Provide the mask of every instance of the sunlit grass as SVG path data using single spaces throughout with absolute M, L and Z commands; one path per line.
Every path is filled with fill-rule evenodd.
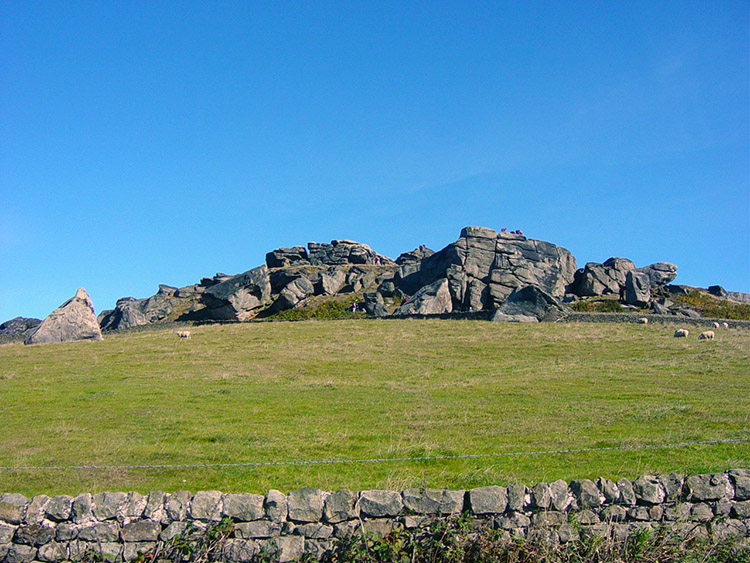
M 672 338 L 674 326 L 584 323 L 527 325 L 464 321 L 414 320 L 350 320 L 321 322 L 263 323 L 193 327 L 191 340 L 178 339 L 170 330 L 108 335 L 104 341 L 25 347 L 20 344 L 0 345 L 0 466 L 201 464 L 391 458 L 541 451 L 750 437 L 750 330 L 722 330 L 712 342 Z M 526 482 L 566 478 L 635 476 L 644 472 L 709 471 L 747 465 L 749 443 L 690 447 L 445 460 L 321 465 L 212 468 L 0 471 L 0 490 L 51 494 L 98 490 L 205 489 L 260 492 L 269 488 L 288 490 L 308 485 L 326 489 L 425 486 L 469 487 L 518 480 Z

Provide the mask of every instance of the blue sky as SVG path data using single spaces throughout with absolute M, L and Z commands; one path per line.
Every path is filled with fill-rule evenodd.
M 663 260 L 679 265 L 678 283 L 750 292 L 750 97 L 748 1 L 538 2 L 34 2 L 6 0 L 0 6 L 0 322 L 17 316 L 43 317 L 84 286 L 100 312 L 122 296 L 148 297 L 163 283 L 183 287 L 215 272 L 238 273 L 264 263 L 265 252 L 277 247 L 349 237 L 392 257 L 422 244 L 437 250 L 456 239 L 463 225 L 520 228 L 529 236 L 567 247 L 580 264 L 624 255 L 640 266 Z

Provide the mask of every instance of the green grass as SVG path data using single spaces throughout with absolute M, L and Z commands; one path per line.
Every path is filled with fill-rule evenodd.
M 721 330 L 714 341 L 672 338 L 672 325 L 590 324 L 514 324 L 409 319 L 237 324 L 193 327 L 191 340 L 178 339 L 170 330 L 107 335 L 103 341 L 25 347 L 19 343 L 0 345 L 0 466 L 143 465 L 335 460 L 522 452 L 750 437 L 750 330 Z M 330 490 L 420 486 L 464 488 L 515 481 L 532 483 L 560 478 L 632 477 L 649 472 L 706 472 L 748 466 L 749 443 L 689 447 L 446 460 L 323 465 L 168 469 L 0 470 L 0 491 L 72 495 L 81 491 L 175 489 L 261 492 L 272 487 L 284 491 L 309 486 Z

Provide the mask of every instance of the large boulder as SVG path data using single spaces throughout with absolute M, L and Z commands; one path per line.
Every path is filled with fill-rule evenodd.
M 651 288 L 649 275 L 645 273 L 632 270 L 627 273 L 625 286 L 624 297 L 625 303 L 642 307 L 647 306 L 651 299 Z
M 403 253 L 396 259 L 395 263 L 400 266 L 405 264 L 418 263 L 425 258 L 432 256 L 435 252 L 423 245 L 411 251 Z
M 38 326 L 36 330 L 26 336 L 24 344 L 35 344 L 76 341 L 81 340 L 102 340 L 102 334 L 94 312 L 93 304 L 89 296 L 83 288 L 79 288 L 75 295 L 56 309 Z
M 13 336 L 20 335 L 35 329 L 43 322 L 39 319 L 33 318 L 16 317 L 0 324 L 0 335 Z
M 533 285 L 556 297 L 564 295 L 566 287 L 572 282 L 576 267 L 575 258 L 565 249 L 543 241 L 528 239 L 523 235 L 503 232 L 498 233 L 491 229 L 480 227 L 464 227 L 459 239 L 438 252 L 423 259 L 419 264 L 409 263 L 402 265 L 396 277 L 399 287 L 408 293 L 413 293 L 412 288 L 426 286 L 440 279 L 448 279 L 454 309 L 475 310 L 496 308 L 517 288 Z
M 413 296 L 396 310 L 394 314 L 400 316 L 422 314 L 438 314 L 450 312 L 453 310 L 451 297 L 447 279 L 442 279 L 422 288 Z
M 257 315 L 271 300 L 271 286 L 267 267 L 263 265 L 211 286 L 204 291 L 201 297 L 203 302 L 206 306 L 205 314 L 207 318 L 219 320 L 237 320 L 242 321 L 250 319 Z
M 274 309 L 280 311 L 293 308 L 302 301 L 314 293 L 314 286 L 306 277 L 299 277 L 292 281 L 283 288 L 278 297 L 274 303 Z
M 629 259 L 617 257 L 611 257 L 603 263 L 588 262 L 583 269 L 576 270 L 573 282 L 569 288 L 570 293 L 583 297 L 600 296 L 610 294 L 621 295 L 624 289 L 628 272 L 636 269 L 635 264 Z
M 527 323 L 526 319 L 532 318 L 538 320 L 555 320 L 564 316 L 570 309 L 563 305 L 560 300 L 541 289 L 535 286 L 527 286 L 513 291 L 507 299 L 498 309 L 496 316 L 493 320 L 517 320 Z
M 377 317 L 383 317 L 387 315 L 387 309 L 385 306 L 382 294 L 378 292 L 367 292 L 363 294 L 365 311 L 370 315 Z
M 672 263 L 664 262 L 659 262 L 644 267 L 638 268 L 637 271 L 647 275 L 649 279 L 649 285 L 652 287 L 660 287 L 670 283 L 676 278 L 678 267 Z
M 328 295 L 335 295 L 344 286 L 347 276 L 347 272 L 341 269 L 333 267 L 321 272 L 315 289 L 317 294 Z

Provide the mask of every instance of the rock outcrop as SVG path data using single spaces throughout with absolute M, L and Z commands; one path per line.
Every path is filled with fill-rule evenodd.
M 60 342 L 66 342 L 82 340 L 102 340 L 102 334 L 94 312 L 93 304 L 89 296 L 83 288 L 79 288 L 74 297 L 64 303 L 43 320 L 36 330 L 26 336 L 23 344 L 38 344 Z
M 219 320 L 236 320 L 243 321 L 255 317 L 260 310 L 271 302 L 271 285 L 267 267 L 263 265 L 210 286 L 202 293 L 201 298 L 206 307 L 206 311 L 201 310 L 201 317 Z
M 632 292 L 635 288 L 635 282 L 631 282 L 631 301 L 627 301 L 626 290 L 628 283 L 628 274 L 632 272 L 639 274 L 637 283 L 641 295 L 646 295 L 650 288 L 656 288 L 665 286 L 675 279 L 678 269 L 676 265 L 665 262 L 660 262 L 639 268 L 628 258 L 611 257 L 603 263 L 588 262 L 583 269 L 576 270 L 573 283 L 568 287 L 568 292 L 580 297 L 596 297 L 613 294 L 632 304 L 644 302 L 640 299 L 636 299 Z
M 43 322 L 39 319 L 34 318 L 16 317 L 0 324 L 0 335 L 13 336 L 24 334 L 35 329 Z
M 538 321 L 549 321 L 561 318 L 570 310 L 558 299 L 536 286 L 525 286 L 514 291 L 498 309 L 492 320 L 497 321 L 504 320 L 526 322 L 533 318 Z
M 440 279 L 421 289 L 410 299 L 405 302 L 393 313 L 398 316 L 435 314 L 450 313 L 453 309 L 452 299 L 447 279 Z

